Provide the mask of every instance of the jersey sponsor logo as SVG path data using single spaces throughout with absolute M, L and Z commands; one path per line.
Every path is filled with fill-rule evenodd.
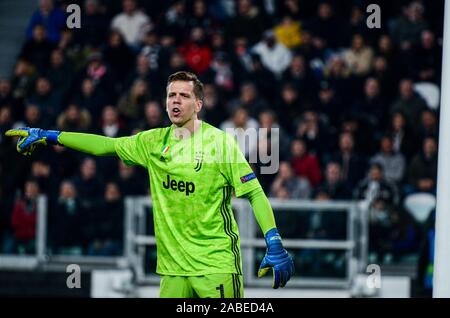
M 185 195 L 188 196 L 192 193 L 195 192 L 195 185 L 193 182 L 185 181 L 181 181 L 183 180 L 177 181 L 175 180 L 170 178 L 170 175 L 167 175 L 167 182 L 162 181 L 164 182 L 162 184 L 165 189 L 170 189 L 173 191 L 185 192 Z
M 256 178 L 256 176 L 254 172 L 250 173 L 240 178 L 241 182 L 241 183 L 245 183 L 251 180 Z

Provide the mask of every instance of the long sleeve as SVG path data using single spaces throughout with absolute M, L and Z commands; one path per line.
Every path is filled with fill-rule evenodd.
M 115 146 L 115 140 L 116 139 L 99 135 L 82 133 L 66 132 L 62 132 L 58 138 L 58 142 L 67 147 L 75 150 L 87 153 L 92 155 L 99 156 L 107 156 L 116 155 Z
M 257 221 L 264 235 L 271 229 L 276 228 L 275 220 L 272 208 L 269 201 L 267 197 L 261 188 L 257 188 L 249 192 L 244 196 L 249 200 L 254 212 Z

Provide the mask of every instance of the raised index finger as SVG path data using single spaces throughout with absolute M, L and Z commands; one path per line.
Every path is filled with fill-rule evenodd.
M 7 136 L 14 137 L 18 136 L 19 137 L 26 137 L 28 136 L 28 132 L 26 130 L 20 129 L 11 129 L 5 132 L 6 137 Z

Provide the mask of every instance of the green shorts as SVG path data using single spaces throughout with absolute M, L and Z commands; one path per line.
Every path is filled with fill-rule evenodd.
M 163 298 L 243 298 L 243 282 L 242 275 L 234 274 L 209 274 L 211 275 L 197 276 L 161 276 L 160 287 L 160 297 Z

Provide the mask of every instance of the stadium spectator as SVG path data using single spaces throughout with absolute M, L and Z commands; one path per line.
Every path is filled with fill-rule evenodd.
M 118 110 L 120 115 L 126 120 L 127 124 L 131 127 L 136 126 L 138 121 L 143 117 L 145 104 L 148 102 L 151 96 L 147 82 L 141 79 L 137 79 L 133 84 L 129 91 L 121 97 L 118 103 Z
M 74 76 L 74 71 L 72 63 L 66 59 L 63 50 L 56 49 L 52 51 L 50 58 L 50 65 L 45 73 L 50 83 L 57 100 L 62 100 L 69 91 L 72 85 L 72 80 Z
M 428 23 L 424 19 L 423 12 L 424 14 L 424 8 L 421 2 L 417 1 L 413 1 L 403 8 L 403 14 L 399 18 L 395 20 L 391 29 L 391 33 L 394 43 L 403 50 L 406 51 L 411 49 L 420 42 L 420 38 L 421 32 L 428 28 Z
M 217 90 L 215 84 L 204 84 L 204 98 L 203 107 L 199 115 L 207 122 L 213 125 L 218 126 L 222 123 L 223 119 L 226 118 L 226 114 L 223 103 Z
M 369 207 L 377 206 L 382 201 L 383 206 L 388 205 L 392 206 L 398 204 L 400 199 L 397 186 L 385 178 L 383 167 L 377 163 L 372 163 L 370 167 L 366 178 L 359 183 L 354 192 L 354 198 L 363 201 Z
M 232 99 L 227 106 L 228 113 L 233 113 L 236 109 L 240 107 L 245 108 L 250 116 L 255 117 L 263 110 L 269 107 L 268 106 L 267 102 L 264 98 L 260 96 L 257 88 L 255 84 L 251 82 L 243 82 L 240 87 L 240 93 L 239 97 Z
M 230 119 L 226 120 L 220 125 L 220 129 L 221 129 L 235 136 L 237 140 L 239 147 L 247 159 L 252 155 L 253 157 L 256 153 L 258 140 L 257 130 L 259 126 L 257 120 L 249 115 L 248 111 L 244 107 L 240 107 L 235 110 Z
M 316 189 L 313 197 L 317 200 L 346 200 L 351 199 L 352 195 L 350 190 L 348 186 L 342 179 L 342 173 L 340 165 L 336 162 L 329 162 L 326 166 L 324 176 L 324 180 Z
M 294 19 L 291 15 L 286 15 L 282 17 L 282 18 L 279 24 L 274 27 L 274 33 L 277 41 L 286 47 L 290 49 L 294 49 L 300 45 L 302 40 L 301 35 L 301 25 L 299 21 Z
M 77 132 L 86 131 L 91 128 L 92 120 L 90 113 L 85 109 L 81 109 L 78 105 L 74 103 L 70 103 L 67 107 L 58 117 L 56 121 L 57 125 L 56 125 L 58 129 L 72 131 Z
M 14 236 L 16 251 L 20 254 L 33 254 L 36 250 L 35 242 L 37 219 L 37 199 L 40 193 L 38 182 L 34 180 L 30 179 L 25 182 L 24 193 L 23 197 L 18 198 L 15 203 L 12 211 L 11 220 Z
M 117 30 L 122 34 L 126 44 L 130 46 L 133 50 L 137 51 L 139 47 L 144 39 L 145 35 L 152 27 L 152 22 L 148 16 L 137 8 L 137 4 L 136 0 L 122 0 L 122 5 L 123 11 L 117 15 L 113 18 L 111 24 L 111 28 Z
M 312 187 L 318 186 L 321 181 L 321 171 L 320 167 L 319 162 L 315 155 L 309 153 L 307 149 L 306 143 L 300 139 L 294 139 L 291 144 L 291 157 L 290 162 L 295 175 L 302 177 L 307 179 Z
M 37 25 L 43 25 L 47 31 L 48 38 L 52 43 L 56 43 L 60 40 L 61 30 L 65 27 L 66 23 L 66 18 L 64 13 L 59 8 L 54 6 L 53 0 L 39 0 L 39 8 L 34 12 L 28 25 L 26 33 L 28 39 L 32 39 L 34 30 Z
M 376 155 L 371 158 L 370 162 L 379 164 L 383 167 L 384 175 L 387 180 L 392 181 L 398 184 L 398 183 L 402 181 L 406 167 L 406 163 L 404 157 L 401 153 L 397 153 L 393 151 L 393 144 L 392 140 L 390 136 L 384 136 L 380 142 L 380 151 Z
M 295 175 L 289 163 L 287 162 L 280 162 L 279 171 L 275 179 L 272 184 L 270 192 L 270 196 L 274 198 L 283 199 L 308 199 L 311 194 L 311 186 L 306 178 L 299 177 Z
M 76 29 L 75 36 L 76 42 L 88 47 L 97 48 L 101 46 L 105 42 L 109 25 L 108 19 L 101 7 L 98 0 L 84 0 L 84 6 L 81 11 L 82 15 L 81 16 L 82 26 L 80 29 Z
M 105 63 L 109 66 L 114 73 L 116 79 L 123 83 L 128 75 L 133 65 L 134 56 L 132 52 L 124 42 L 122 34 L 116 30 L 112 30 L 109 35 L 107 44 L 104 48 L 102 52 L 104 59 Z
M 106 183 L 104 197 L 95 216 L 94 223 L 96 227 L 94 239 L 89 245 L 87 253 L 88 255 L 101 256 L 117 256 L 121 254 L 123 250 L 123 241 L 124 233 L 123 229 L 124 223 L 124 206 L 122 197 L 118 185 L 113 182 Z
M 343 181 L 348 183 L 350 187 L 354 188 L 363 177 L 365 173 L 366 167 L 366 161 L 364 157 L 354 151 L 354 139 L 351 133 L 344 132 L 339 135 L 339 150 L 334 156 L 332 160 L 337 162 L 341 165 L 342 169 Z
M 418 121 L 419 123 L 419 118 L 420 114 L 423 110 L 427 108 L 425 101 L 416 93 L 414 91 L 413 83 L 411 79 L 402 79 L 399 85 L 399 96 L 395 102 L 391 106 L 391 113 L 399 111 L 403 113 L 406 117 L 408 124 L 413 128 Z
M 352 40 L 351 48 L 344 51 L 343 54 L 343 58 L 348 67 L 352 74 L 356 76 L 362 77 L 366 75 L 371 71 L 373 56 L 373 49 L 365 44 L 365 40 L 361 34 L 354 34 Z
M 242 37 L 246 38 L 251 46 L 258 42 L 260 39 L 261 35 L 267 28 L 266 22 L 262 15 L 262 14 L 258 7 L 254 5 L 252 0 L 238 0 L 236 4 L 234 15 L 227 22 L 226 28 L 227 32 L 227 38 L 234 39 L 232 38 Z
M 390 126 L 388 130 L 388 134 L 392 137 L 393 143 L 393 150 L 396 152 L 402 153 L 408 161 L 415 152 L 414 132 L 410 128 L 403 113 L 399 111 L 394 113 L 391 118 L 391 122 Z
M 137 196 L 144 195 L 148 193 L 149 187 L 145 178 L 145 174 L 141 167 L 129 166 L 125 165 L 122 161 L 118 161 L 118 175 L 114 181 L 119 187 L 120 192 L 124 197 L 129 196 Z
M 437 44 L 434 33 L 429 30 L 424 30 L 421 34 L 421 41 L 419 46 L 414 50 L 414 54 L 413 61 L 411 64 L 412 72 L 411 76 L 417 81 L 429 81 L 433 82 L 437 84 L 440 83 L 441 77 L 442 53 L 442 48 Z
M 46 37 L 46 32 L 45 28 L 41 25 L 36 25 L 33 30 L 33 37 L 25 43 L 19 56 L 27 60 L 37 68 L 41 73 L 47 68 L 49 64 L 49 60 L 51 52 L 54 48 L 54 46 Z
M 277 42 L 274 32 L 272 30 L 268 30 L 264 32 L 262 41 L 258 42 L 252 49 L 252 52 L 259 55 L 264 66 L 274 74 L 279 79 L 285 70 L 290 64 L 292 59 L 292 55 L 291 51 L 282 44 Z
M 437 171 L 437 142 L 435 138 L 431 137 L 426 137 L 422 143 L 422 150 L 414 157 L 412 159 L 409 165 L 407 173 L 407 184 L 405 188 L 405 194 L 409 194 L 415 192 L 429 192 L 434 194 L 436 193 Z
M 60 185 L 58 198 L 54 207 L 50 210 L 50 214 L 48 219 L 49 243 L 51 253 L 55 255 L 79 255 L 83 254 L 83 245 L 84 241 L 83 236 L 83 228 L 87 225 L 85 222 L 85 212 L 81 204 L 75 185 L 70 180 L 63 180 Z
M 206 40 L 205 29 L 198 27 L 196 27 L 191 30 L 190 35 L 188 40 L 179 47 L 179 52 L 183 57 L 187 65 L 195 72 L 200 75 L 204 74 L 209 68 L 211 64 L 213 58 L 213 54 L 211 49 Z
M 436 112 L 430 109 L 424 109 L 420 115 L 420 121 L 416 127 L 416 134 L 420 141 L 423 141 L 427 137 L 433 137 L 438 140 L 439 133 L 438 120 Z

